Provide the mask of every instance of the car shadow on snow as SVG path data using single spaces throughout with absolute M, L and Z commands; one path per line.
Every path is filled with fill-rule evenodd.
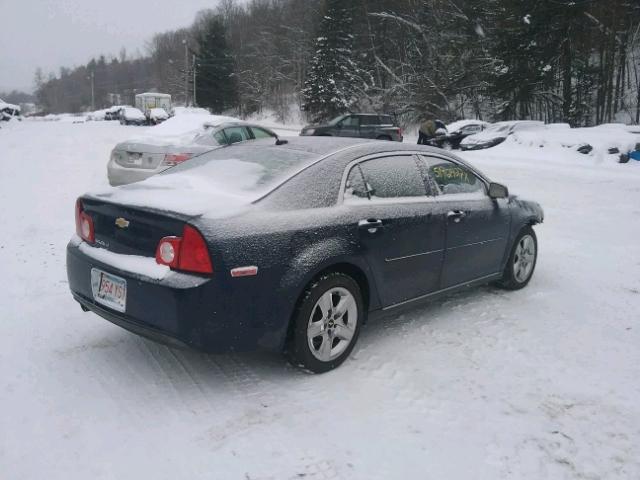
M 65 359 L 75 354 L 82 355 L 84 362 L 93 364 L 111 381 L 119 383 L 121 388 L 125 388 L 133 382 L 141 382 L 158 385 L 170 383 L 174 391 L 206 388 L 218 391 L 229 389 L 249 395 L 263 391 L 271 384 L 294 384 L 302 379 L 316 377 L 289 365 L 281 355 L 265 352 L 210 354 L 165 346 L 132 334 L 115 326 L 107 330 L 101 329 L 95 332 L 96 337 L 80 347 L 75 347 L 60 353 Z M 352 354 L 352 358 L 336 371 L 346 373 L 353 368 L 373 368 L 372 364 L 361 366 L 362 362 L 375 362 L 377 357 L 366 354 L 382 347 L 392 349 L 415 346 L 415 339 L 424 338 L 419 343 L 429 346 L 429 333 L 437 333 L 439 337 L 458 334 L 461 322 L 471 322 L 482 312 L 496 308 L 511 294 L 487 286 L 475 288 L 445 297 L 368 322 L 361 331 L 359 342 Z

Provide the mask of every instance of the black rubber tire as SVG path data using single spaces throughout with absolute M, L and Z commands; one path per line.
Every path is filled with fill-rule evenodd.
M 392 138 L 389 136 L 385 135 L 381 135 L 377 137 L 377 140 L 390 141 L 392 141 Z
M 314 373 L 325 373 L 338 367 L 347 359 L 357 342 L 360 330 L 366 316 L 361 290 L 357 282 L 348 275 L 338 272 L 325 274 L 313 281 L 302 295 L 292 319 L 292 325 L 285 351 L 285 355 L 291 364 Z M 312 310 L 321 296 L 329 290 L 338 287 L 346 288 L 353 296 L 356 302 L 358 311 L 358 319 L 353 337 L 350 344 L 340 356 L 328 362 L 323 362 L 314 356 L 309 346 L 307 336 L 307 329 Z
M 511 290 L 519 290 L 527 286 L 535 272 L 538 256 L 538 243 L 536 234 L 531 226 L 525 226 L 520 232 L 513 243 L 511 251 L 502 278 L 495 283 L 495 285 L 502 289 Z M 532 270 L 528 278 L 524 282 L 520 282 L 514 277 L 513 266 L 517 247 L 521 239 L 528 234 L 533 238 L 535 246 L 535 257 Z

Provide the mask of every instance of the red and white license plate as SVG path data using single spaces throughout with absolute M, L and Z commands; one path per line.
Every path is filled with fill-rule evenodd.
M 105 272 L 96 268 L 92 268 L 91 273 L 91 283 L 93 296 L 95 301 L 119 312 L 125 312 L 126 308 L 127 284 L 125 279 Z

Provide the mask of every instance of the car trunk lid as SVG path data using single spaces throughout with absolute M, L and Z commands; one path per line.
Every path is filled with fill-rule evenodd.
M 185 224 L 191 217 L 170 212 L 161 212 L 141 207 L 131 207 L 86 197 L 81 199 L 84 211 L 93 218 L 96 246 L 103 248 L 115 253 L 148 257 L 154 257 L 158 244 L 163 237 L 181 236 Z

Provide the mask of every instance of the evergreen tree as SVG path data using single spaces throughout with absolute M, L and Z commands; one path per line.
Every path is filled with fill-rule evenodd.
M 353 0 L 326 0 L 323 16 L 316 41 L 315 53 L 311 61 L 302 93 L 303 99 L 303 108 L 311 117 L 314 121 L 318 121 L 331 118 L 348 111 L 356 105 L 359 96 L 369 88 L 366 74 L 356 65 L 353 46 L 354 42 L 353 27 Z
M 200 106 L 209 107 L 215 114 L 238 106 L 238 99 L 237 82 L 234 73 L 234 61 L 226 40 L 226 28 L 221 16 L 211 16 L 204 21 L 197 37 L 198 49 L 199 53 L 196 68 L 197 101 Z

